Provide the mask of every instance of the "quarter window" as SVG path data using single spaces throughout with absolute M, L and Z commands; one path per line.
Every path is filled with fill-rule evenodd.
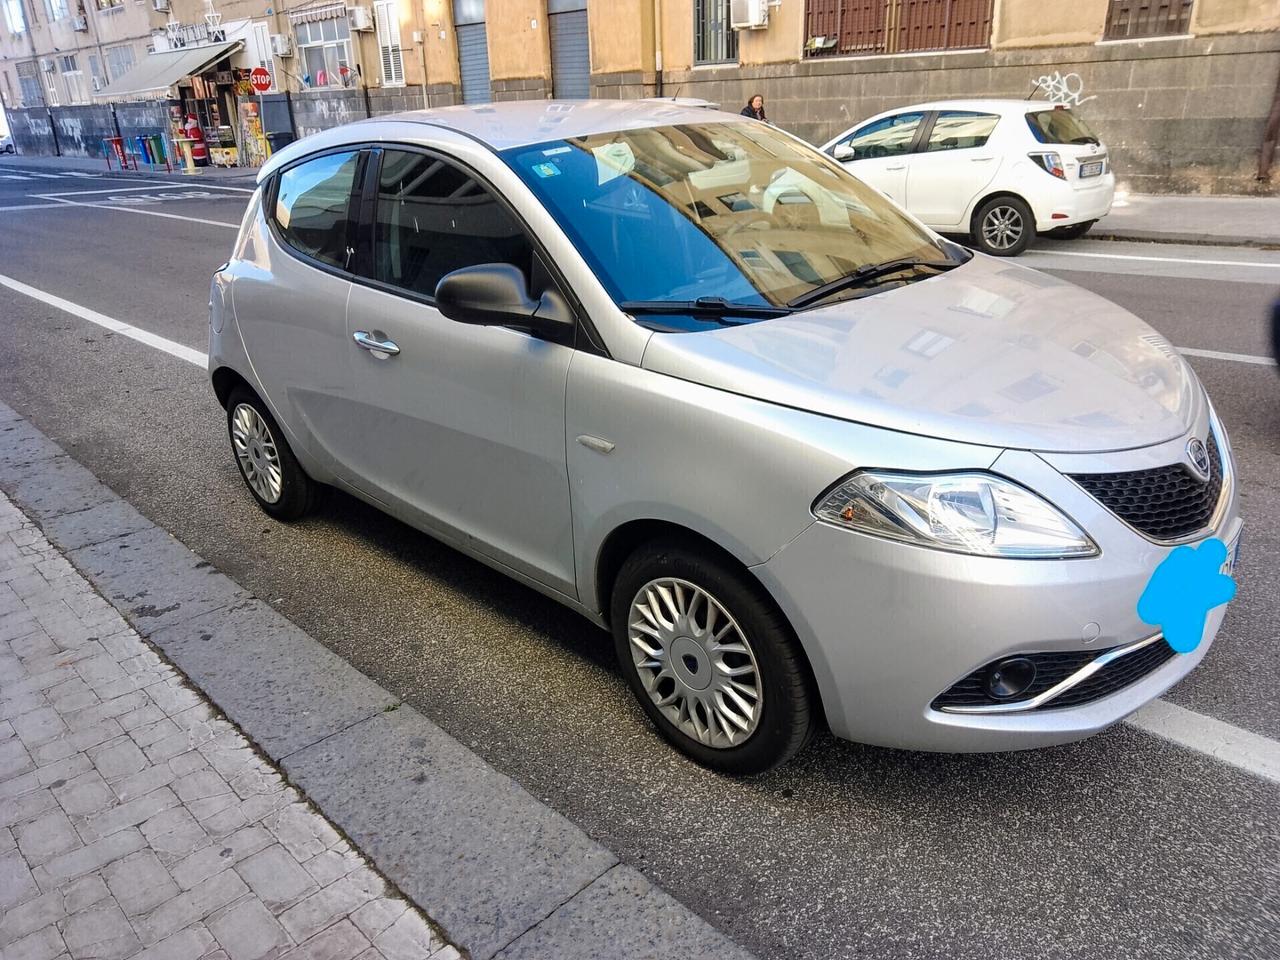
M 442 160 L 413 152 L 390 150 L 384 153 L 379 177 L 375 221 L 374 280 L 430 298 L 442 276 L 462 267 L 491 263 L 506 263 L 519 267 L 528 278 L 532 275 L 532 246 L 522 227 L 498 200 L 466 172 Z
M 938 113 L 924 150 L 931 152 L 980 147 L 985 145 L 999 120 L 999 116 L 965 111 L 943 111 Z
M 274 210 L 274 220 L 285 242 L 300 252 L 329 265 L 346 269 L 348 257 L 348 237 L 351 218 L 352 194 L 359 163 L 358 151 L 321 156 L 288 169 L 280 175 Z
M 907 113 L 884 118 L 866 126 L 856 132 L 845 142 L 854 149 L 856 159 L 873 158 L 899 155 L 909 153 L 924 113 Z

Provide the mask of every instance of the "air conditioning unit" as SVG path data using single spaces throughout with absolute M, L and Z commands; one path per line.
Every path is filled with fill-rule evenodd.
M 158 12 L 168 12 L 170 9 L 170 0 L 152 0 L 153 9 Z
M 286 34 L 272 34 L 270 38 L 271 50 L 272 54 L 278 57 L 287 58 L 294 56 L 294 49 L 292 37 Z
M 348 8 L 348 12 L 351 29 L 357 31 L 372 31 L 374 27 L 372 12 L 368 7 L 362 7 L 358 6 Z
M 77 16 L 72 19 L 72 25 L 74 30 L 78 32 L 88 32 L 88 24 L 87 17 L 83 16 Z
M 768 27 L 769 17 L 769 10 L 772 5 L 768 0 L 731 0 L 731 26 L 735 29 L 761 29 Z
M 39 59 L 39 65 L 41 70 L 47 73 L 54 73 L 56 68 L 53 58 L 43 57 Z

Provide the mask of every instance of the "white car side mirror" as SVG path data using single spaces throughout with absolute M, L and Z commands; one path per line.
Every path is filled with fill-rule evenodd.
M 855 149 L 846 143 L 836 145 L 833 149 L 833 157 L 839 161 L 846 161 L 855 159 L 856 153 Z

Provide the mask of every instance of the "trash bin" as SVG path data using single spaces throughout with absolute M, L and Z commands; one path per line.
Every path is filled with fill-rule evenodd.
M 281 131 L 279 132 L 268 132 L 266 135 L 272 154 L 278 151 L 294 141 L 296 136 L 291 132 Z

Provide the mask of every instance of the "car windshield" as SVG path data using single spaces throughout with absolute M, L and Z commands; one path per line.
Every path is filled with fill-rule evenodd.
M 709 122 L 604 133 L 511 149 L 502 154 L 566 232 L 616 302 L 623 304 L 679 301 L 713 305 L 722 314 L 736 303 L 786 310 L 808 300 L 804 295 L 887 261 L 912 261 L 895 272 L 901 281 L 904 270 L 932 276 L 918 267 L 954 265 L 949 250 L 882 196 L 823 155 L 760 122 Z M 868 290 L 838 286 L 831 295 L 857 296 Z
M 1096 144 L 1100 142 L 1098 138 L 1081 118 L 1065 106 L 1026 114 L 1027 122 L 1033 134 L 1039 142 L 1055 144 Z

